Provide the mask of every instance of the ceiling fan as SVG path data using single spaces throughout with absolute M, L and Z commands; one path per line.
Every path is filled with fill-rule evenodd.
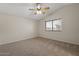
M 36 3 L 34 8 L 30 8 L 28 9 L 33 11 L 35 15 L 40 14 L 45 14 L 48 9 L 51 9 L 49 7 L 41 3 Z

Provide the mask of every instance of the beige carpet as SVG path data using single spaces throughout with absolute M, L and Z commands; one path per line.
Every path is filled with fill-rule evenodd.
M 68 56 L 72 55 L 70 56 L 75 55 L 79 55 L 79 45 L 77 45 L 66 43 L 53 40 L 43 38 L 39 37 L 37 38 L 36 38 L 25 40 L 12 43 L 4 45 L 1 45 L 0 48 L 0 55 L 5 56 L 9 56 L 7 55 L 12 56 L 65 56 L 63 55 Z

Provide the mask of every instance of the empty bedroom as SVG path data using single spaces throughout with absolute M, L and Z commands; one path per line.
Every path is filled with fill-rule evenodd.
M 0 56 L 79 56 L 79 4 L 77 3 L 0 3 Z

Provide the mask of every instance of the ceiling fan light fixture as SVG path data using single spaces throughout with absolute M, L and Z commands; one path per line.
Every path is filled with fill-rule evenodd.
M 35 15 L 41 14 L 45 14 L 46 12 L 49 8 L 48 6 L 43 7 L 41 6 L 45 6 L 44 5 L 40 3 L 36 3 L 35 7 L 36 8 L 28 9 L 33 11 Z
M 36 11 L 37 14 L 42 14 L 42 11 Z

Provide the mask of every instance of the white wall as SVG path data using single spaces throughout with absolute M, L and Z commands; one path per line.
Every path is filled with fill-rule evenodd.
M 36 32 L 36 21 L 22 18 L 20 17 L 15 16 L 5 15 L 1 14 L 0 17 L 0 44 L 4 44 L 13 42 L 17 41 L 31 38 L 36 37 L 37 33 Z
M 46 18 L 42 20 L 40 20 L 39 25 L 39 34 L 42 38 L 43 37 L 51 39 L 56 40 L 67 42 L 75 44 L 79 44 L 79 5 L 71 5 L 69 6 L 65 6 L 67 7 L 62 8 L 54 13 L 49 17 Z M 55 19 L 59 19 L 57 18 L 62 18 L 63 24 L 63 30 L 60 32 L 53 32 L 45 31 L 45 21 L 48 20 Z

